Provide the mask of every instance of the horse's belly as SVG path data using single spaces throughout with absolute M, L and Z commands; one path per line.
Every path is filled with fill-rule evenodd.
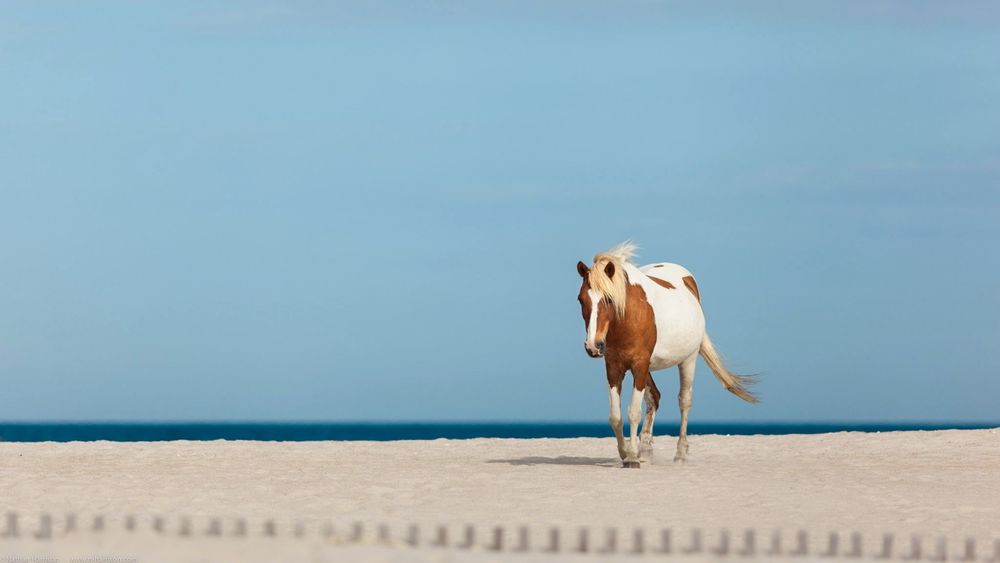
M 680 307 L 665 315 L 661 315 L 657 320 L 657 341 L 650 362 L 650 367 L 652 371 L 665 369 L 678 365 L 700 349 L 705 327 L 704 317 L 699 307 Z

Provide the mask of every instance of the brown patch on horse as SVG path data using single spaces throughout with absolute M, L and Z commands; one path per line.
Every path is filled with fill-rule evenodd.
M 664 266 L 664 264 L 658 264 L 652 267 L 656 268 L 659 268 Z
M 683 279 L 684 284 L 687 288 L 694 296 L 700 303 L 700 293 L 697 285 L 695 279 L 691 276 L 685 276 Z
M 649 276 L 650 279 L 661 286 L 667 289 L 677 289 L 674 285 L 668 281 L 660 279 L 655 277 Z
M 636 389 L 643 390 L 651 381 L 649 365 L 657 337 L 654 312 L 647 299 L 645 291 L 638 285 L 628 284 L 627 289 L 627 305 L 624 318 L 615 317 L 609 328 L 605 341 L 607 350 L 605 355 L 609 385 L 621 385 L 621 380 L 626 370 L 632 370 Z

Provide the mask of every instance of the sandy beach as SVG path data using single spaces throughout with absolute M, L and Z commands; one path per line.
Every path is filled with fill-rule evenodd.
M 786 556 L 854 553 L 873 558 L 885 545 L 885 533 L 894 536 L 891 557 L 932 557 L 940 548 L 956 559 L 973 539 L 976 557 L 986 562 L 1000 533 L 1000 429 L 980 430 L 768 436 L 696 436 L 691 439 L 691 460 L 685 466 L 672 463 L 673 438 L 657 437 L 658 456 L 638 470 L 620 469 L 612 439 L 456 440 L 389 442 L 320 442 L 0 443 L 0 488 L 5 515 L 0 551 L 4 556 L 80 556 L 131 557 L 138 561 L 451 560 L 509 560 L 516 552 L 522 561 L 625 556 L 663 551 L 686 558 L 763 555 L 770 546 Z M 800 531 L 806 532 L 806 553 L 797 552 Z

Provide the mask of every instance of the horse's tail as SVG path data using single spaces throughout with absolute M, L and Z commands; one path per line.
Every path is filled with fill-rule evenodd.
M 759 401 L 746 387 L 755 382 L 753 376 L 735 374 L 729 371 L 724 364 L 723 359 L 714 347 L 706 331 L 699 352 L 716 377 L 729 392 L 750 403 L 758 403 Z

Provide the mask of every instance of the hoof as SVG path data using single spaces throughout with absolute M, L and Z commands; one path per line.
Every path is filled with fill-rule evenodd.
M 674 462 L 676 463 L 685 464 L 687 461 L 687 457 L 683 455 L 677 454 L 674 458 Z
M 627 468 L 638 469 L 640 468 L 640 462 L 636 461 L 623 461 L 623 468 Z

